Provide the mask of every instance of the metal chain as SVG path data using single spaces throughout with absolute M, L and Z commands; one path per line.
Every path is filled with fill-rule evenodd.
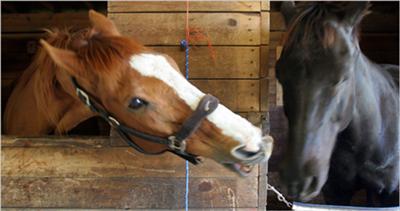
M 292 208 L 293 204 L 291 202 L 287 201 L 285 197 L 284 197 L 282 193 L 281 193 L 273 186 L 267 183 L 267 190 L 271 190 L 272 191 L 277 195 L 277 199 L 281 202 L 285 203 L 287 207 Z

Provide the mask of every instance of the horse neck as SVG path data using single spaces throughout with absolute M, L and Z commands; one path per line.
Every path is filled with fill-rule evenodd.
M 58 74 L 62 73 L 62 70 L 59 70 L 44 51 L 40 50 L 34 61 L 24 72 L 12 93 L 8 101 L 5 113 L 5 133 L 16 135 L 44 135 L 52 132 L 55 128 L 63 113 L 74 100 L 62 86 L 59 86 Z
M 353 97 L 354 99 L 353 114 L 352 120 L 349 127 L 352 129 L 355 136 L 361 144 L 377 144 L 382 139 L 381 135 L 387 132 L 387 127 L 392 124 L 395 128 L 398 122 L 390 122 L 392 118 L 390 116 L 398 116 L 397 110 L 398 112 L 399 105 L 396 90 L 393 89 L 393 85 L 390 81 L 390 76 L 386 75 L 379 65 L 372 62 L 364 55 L 360 52 L 359 56 L 356 60 L 354 66 L 354 90 Z

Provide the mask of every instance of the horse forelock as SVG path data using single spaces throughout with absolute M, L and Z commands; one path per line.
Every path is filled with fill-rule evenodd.
M 121 78 L 124 73 L 123 65 L 129 65 L 129 59 L 131 55 L 142 51 L 145 48 L 132 39 L 127 37 L 119 36 L 104 36 L 95 32 L 93 29 L 89 28 L 78 30 L 71 28 L 65 28 L 63 29 L 46 29 L 46 41 L 51 45 L 58 48 L 69 50 L 75 52 L 78 57 L 85 68 L 81 70 L 77 70 L 82 77 L 93 75 L 97 75 L 104 78 L 108 78 L 110 88 L 117 87 Z M 57 83 L 56 74 L 59 69 L 49 56 L 47 52 L 41 48 L 38 51 L 29 67 L 24 72 L 20 79 L 22 83 L 26 84 L 31 78 L 35 76 L 34 82 L 34 95 L 37 106 L 43 114 L 50 122 L 57 123 L 60 118 L 57 113 L 47 111 L 52 107 L 46 104 L 51 102 L 47 99 L 53 99 L 57 97 Z
M 325 26 L 325 21 L 330 17 L 335 17 L 339 22 L 343 18 L 345 11 L 349 9 L 349 4 L 345 2 L 333 2 L 329 3 L 325 2 L 315 2 L 311 3 L 306 3 L 300 4 L 299 8 L 300 12 L 289 25 L 287 31 L 284 35 L 281 43 L 285 48 L 289 48 L 295 45 L 305 46 L 311 42 L 320 42 L 324 48 L 331 45 L 335 37 L 335 31 L 330 29 Z M 359 25 L 363 17 L 369 13 L 368 6 L 361 11 L 358 19 L 355 22 L 353 33 L 354 38 L 358 39 Z

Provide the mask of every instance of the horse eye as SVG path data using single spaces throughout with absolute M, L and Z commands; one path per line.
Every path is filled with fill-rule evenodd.
M 129 104 L 129 108 L 134 109 L 138 109 L 142 107 L 147 105 L 148 104 L 145 100 L 135 97 L 136 98 L 132 98 Z

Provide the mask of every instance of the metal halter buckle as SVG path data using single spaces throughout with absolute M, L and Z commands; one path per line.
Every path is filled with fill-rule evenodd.
M 186 141 L 184 141 L 186 140 L 180 141 L 174 136 L 169 136 L 168 139 L 170 141 L 168 145 L 170 149 L 177 151 L 184 152 L 186 148 Z
M 76 92 L 79 98 L 89 107 L 91 106 L 90 99 L 88 95 L 84 91 L 77 87 L 76 88 Z
M 108 119 L 110 124 L 115 127 L 120 125 L 120 124 L 114 117 L 110 116 L 108 116 L 107 119 Z

